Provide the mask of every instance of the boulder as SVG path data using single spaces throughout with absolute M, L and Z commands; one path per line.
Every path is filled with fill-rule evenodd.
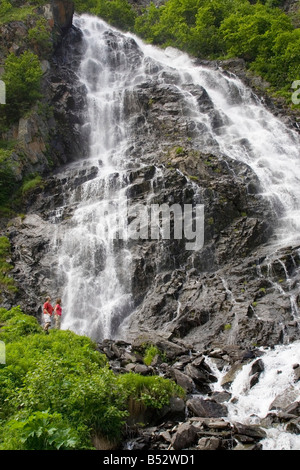
M 197 428 L 191 424 L 187 422 L 182 424 L 178 427 L 176 432 L 172 438 L 171 444 L 175 451 L 176 450 L 180 450 L 184 448 L 188 447 L 194 443 L 197 437 Z
M 178 397 L 171 397 L 168 405 L 166 405 L 160 410 L 158 412 L 159 417 L 166 421 L 167 420 L 173 421 L 176 422 L 180 421 L 184 421 L 186 416 L 186 408 L 185 401 L 182 399 Z
M 184 389 L 189 393 L 193 392 L 195 388 L 195 384 L 193 380 L 188 376 L 180 371 L 175 369 L 174 372 L 174 376 L 176 383 Z
M 300 434 L 300 418 L 295 419 L 291 420 L 287 423 L 285 430 L 288 432 L 295 434 Z
M 193 413 L 194 416 L 202 417 L 215 418 L 224 417 L 228 415 L 228 411 L 226 406 L 217 402 L 213 400 L 207 399 L 203 399 L 201 396 L 192 398 L 187 401 L 187 407 L 189 411 Z
M 221 441 L 219 438 L 215 437 L 203 437 L 199 439 L 197 447 L 197 450 L 218 450 L 219 446 L 220 448 Z
M 234 430 L 235 436 L 239 435 L 239 440 L 242 440 L 242 442 L 249 441 L 248 437 L 251 440 L 259 440 L 265 438 L 267 435 L 265 431 L 260 427 L 255 425 L 247 425 L 239 423 L 234 423 Z M 244 436 L 244 441 L 243 439 Z

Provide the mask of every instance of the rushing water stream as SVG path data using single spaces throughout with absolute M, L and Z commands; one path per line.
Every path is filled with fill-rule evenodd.
M 131 254 L 125 235 L 116 252 L 117 228 L 126 222 L 126 189 L 129 185 L 128 170 L 138 168 L 142 163 L 152 164 L 143 153 L 130 152 L 137 130 L 132 124 L 128 111 L 136 87 L 147 81 L 156 80 L 167 84 L 173 81 L 185 101 L 186 107 L 198 133 L 195 138 L 195 145 L 204 152 L 215 152 L 248 164 L 258 176 L 263 194 L 271 200 L 278 217 L 279 224 L 276 239 L 277 246 L 283 246 L 299 242 L 300 222 L 300 191 L 299 136 L 284 125 L 260 104 L 258 100 L 237 78 L 209 68 L 198 66 L 185 54 L 171 48 L 164 51 L 144 43 L 130 34 L 123 34 L 111 28 L 99 18 L 84 15 L 75 19 L 75 25 L 82 30 L 85 51 L 78 72 L 80 80 L 87 88 L 87 118 L 85 126 L 89 135 L 89 159 L 75 164 L 69 171 L 78 171 L 82 168 L 95 168 L 98 176 L 83 184 L 79 193 L 70 194 L 68 204 L 77 203 L 76 208 L 68 226 L 57 223 L 54 244 L 58 252 L 64 288 L 62 295 L 65 315 L 62 328 L 69 328 L 81 334 L 91 334 L 96 338 L 112 337 L 117 327 L 133 310 L 130 286 L 130 274 Z M 239 397 L 236 403 L 230 405 L 230 417 L 234 420 L 254 420 L 264 417 L 274 397 L 286 390 L 291 381 L 290 365 L 294 362 L 300 364 L 299 345 L 295 344 L 274 350 L 264 356 L 265 370 L 257 385 L 250 390 L 247 385 L 249 365 L 243 368 L 232 385 L 232 395 Z M 210 115 L 200 111 L 195 96 L 187 91 L 186 86 L 191 83 L 205 89 L 219 117 L 219 126 L 214 126 Z M 281 442 L 275 430 L 273 435 L 269 435 L 264 444 L 264 448 L 300 448 L 300 438 L 294 437 L 293 443 L 285 443 L 291 437 L 281 433 Z M 109 216 L 117 205 L 119 209 L 118 220 Z M 300 392 L 298 383 L 294 388 L 298 400 Z
M 300 364 L 300 343 L 296 342 L 292 344 L 284 346 L 278 346 L 273 349 L 261 349 L 264 370 L 260 375 L 258 382 L 252 388 L 250 384 L 251 374 L 251 368 L 257 359 L 243 366 L 236 376 L 229 390 L 232 396 L 228 406 L 228 420 L 232 422 L 238 422 L 249 425 L 260 424 L 263 419 L 270 413 L 278 413 L 278 409 L 283 402 L 286 409 L 290 404 L 300 400 L 300 381 L 296 382 L 293 367 Z M 277 426 L 269 429 L 266 426 L 267 437 L 262 440 L 263 450 L 288 450 L 292 449 L 296 450 L 300 450 L 300 435 L 286 432 L 282 423 Z M 223 391 L 221 384 L 225 372 L 220 372 L 214 368 L 214 372 L 218 377 L 218 381 L 214 386 L 214 391 Z

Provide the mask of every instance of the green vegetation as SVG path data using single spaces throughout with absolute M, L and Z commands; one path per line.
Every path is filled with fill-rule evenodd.
M 28 30 L 28 37 L 30 44 L 36 52 L 36 53 L 42 57 L 49 55 L 52 49 L 51 33 L 48 22 L 45 18 L 40 18 L 36 23 L 34 27 Z
M 15 179 L 12 166 L 11 160 L 10 158 L 13 150 L 11 144 L 8 142 L 4 142 L 0 141 L 0 214 L 3 213 L 3 209 L 5 212 L 5 207 L 9 200 L 15 186 Z
M 40 83 L 42 75 L 42 71 L 39 59 L 35 54 L 29 51 L 26 51 L 18 57 L 14 53 L 10 53 L 6 59 L 4 65 L 5 71 L 2 78 L 6 86 L 6 98 L 7 104 L 1 107 L 2 113 L 5 113 L 6 122 L 10 124 L 17 121 L 32 105 L 37 99 L 41 97 L 40 90 Z
M 110 370 L 105 356 L 96 351 L 96 346 L 89 338 L 77 335 L 69 331 L 53 330 L 47 336 L 35 318 L 24 314 L 18 306 L 10 310 L 0 309 L 0 340 L 4 342 L 6 347 L 6 365 L 0 365 L 0 450 L 76 449 L 92 449 L 91 439 L 95 436 L 102 436 L 119 441 L 125 422 L 129 417 L 131 405 L 133 401 L 144 407 L 159 408 L 168 403 L 172 395 L 183 395 L 182 389 L 172 382 L 157 376 L 144 377 L 133 373 L 117 375 Z
M 95 7 L 91 9 L 91 13 L 99 16 L 117 28 L 129 30 L 133 30 L 136 17 L 136 14 L 131 5 L 127 1 L 121 0 L 112 0 L 108 2 L 107 0 L 96 0 L 96 3 Z
M 76 11 L 80 13 L 89 12 L 102 18 L 111 24 L 116 27 L 124 30 L 133 31 L 135 22 L 137 15 L 135 11 L 129 3 L 125 0 L 74 0 Z
M 27 5 L 23 6 L 16 5 L 16 2 L 11 1 L 7 0 L 1 0 L 0 9 L 0 24 L 6 23 L 10 21 L 22 21 L 24 20 L 33 13 L 34 7 L 28 3 Z
M 25 196 L 28 192 L 33 190 L 39 187 L 40 188 L 42 189 L 43 187 L 43 181 L 41 176 L 37 174 L 38 175 L 30 175 L 24 179 L 24 181 L 21 190 L 23 196 Z
M 198 57 L 215 59 L 220 58 L 240 57 L 244 59 L 252 70 L 263 77 L 282 94 L 291 99 L 291 88 L 292 82 L 300 78 L 300 57 L 298 52 L 300 48 L 300 30 L 294 28 L 291 19 L 277 7 L 281 2 L 267 1 L 263 4 L 259 2 L 255 3 L 243 0 L 169 0 L 164 5 L 157 9 L 152 3 L 135 22 L 135 32 L 148 41 L 158 45 L 166 46 L 171 45 L 184 50 Z
M 156 346 L 152 345 L 151 345 L 147 347 L 145 351 L 143 360 L 145 365 L 149 366 L 152 362 L 155 356 L 160 356 L 160 352 L 158 348 Z

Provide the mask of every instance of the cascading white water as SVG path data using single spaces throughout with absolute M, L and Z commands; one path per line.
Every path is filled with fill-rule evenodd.
M 252 370 L 253 364 L 258 360 L 256 358 L 242 366 L 236 374 L 230 387 L 225 389 L 231 394 L 231 398 L 227 405 L 228 413 L 226 420 L 232 423 L 241 423 L 247 425 L 259 425 L 266 433 L 266 437 L 261 440 L 263 450 L 300 450 L 300 435 L 286 429 L 284 419 L 273 425 L 264 424 L 264 420 L 271 414 L 280 416 L 280 411 L 295 403 L 300 401 L 300 382 L 295 374 L 295 368 L 300 367 L 300 344 L 299 341 L 289 345 L 279 345 L 273 348 L 260 348 L 261 360 L 263 364 L 263 369 L 260 374 L 258 382 L 251 387 Z M 228 373 L 230 366 L 220 371 L 212 359 L 207 356 L 206 361 L 211 368 L 217 380 L 212 386 L 213 391 L 218 392 L 224 391 L 222 384 L 224 376 Z
M 115 245 L 118 239 L 118 228 L 123 225 L 121 221 L 117 222 L 115 217 L 108 217 L 118 205 L 118 216 L 122 213 L 120 209 L 126 200 L 126 174 L 124 170 L 124 156 L 127 146 L 127 139 L 125 121 L 123 110 L 125 83 L 128 77 L 129 66 L 121 43 L 113 58 L 108 51 L 109 38 L 105 37 L 106 25 L 101 21 L 87 17 L 83 19 L 76 18 L 78 25 L 82 28 L 86 49 L 79 71 L 80 79 L 87 89 L 87 106 L 88 116 L 85 126 L 89 126 L 90 142 L 90 159 L 81 163 L 83 168 L 95 166 L 98 171 L 98 177 L 81 185 L 80 202 L 72 217 L 71 227 L 63 228 L 59 249 L 60 269 L 64 275 L 63 280 L 64 285 L 63 296 L 65 317 L 62 326 L 96 338 L 111 338 L 113 327 L 120 323 L 120 319 L 125 316 L 131 308 L 130 281 L 130 254 L 125 245 L 119 249 L 117 258 L 115 254 Z M 61 237 L 57 233 L 56 240 Z
M 264 193 L 272 200 L 282 223 L 278 236 L 280 244 L 295 242 L 299 236 L 300 222 L 300 193 L 299 136 L 287 128 L 261 105 L 238 79 L 225 75 L 218 71 L 196 65 L 187 55 L 171 48 L 164 51 L 144 43 L 133 35 L 117 32 L 99 18 L 85 15 L 75 18 L 75 25 L 82 30 L 85 49 L 79 71 L 79 78 L 87 89 L 87 121 L 85 125 L 89 130 L 89 159 L 82 162 L 82 168 L 97 167 L 98 174 L 96 178 L 83 184 L 80 194 L 73 195 L 81 200 L 67 227 L 63 224 L 57 225 L 55 238 L 60 262 L 65 317 L 63 327 L 100 338 L 112 336 L 114 328 L 132 309 L 130 286 L 130 264 L 131 254 L 125 240 L 116 255 L 116 232 L 115 219 L 106 218 L 103 224 L 103 213 L 111 213 L 112 204 L 126 203 L 126 170 L 138 167 L 141 163 L 134 154 L 128 151 L 135 137 L 136 129 L 131 128 L 130 117 L 124 108 L 125 101 L 130 108 L 130 93 L 134 92 L 136 86 L 150 79 L 149 64 L 157 64 L 155 79 L 162 83 L 168 83 L 166 76 L 174 75 L 176 86 L 185 98 L 190 118 L 199 130 L 195 143 L 203 152 L 214 151 L 248 164 L 258 176 Z M 196 97 L 188 91 L 187 85 L 192 84 L 205 88 L 221 120 L 217 128 L 212 124 L 212 116 L 199 110 Z M 128 40 L 137 42 L 134 59 L 128 49 Z M 112 40 L 112 31 L 116 32 Z
M 231 387 L 232 399 L 228 407 L 229 412 L 228 419 L 232 422 L 240 422 L 246 424 L 260 424 L 261 419 L 265 418 L 268 414 L 274 408 L 273 412 L 276 413 L 276 405 L 272 405 L 276 399 L 281 399 L 281 403 L 285 403 L 285 407 L 300 400 L 300 381 L 296 382 L 293 367 L 300 364 L 300 345 L 298 341 L 290 345 L 276 347 L 272 350 L 266 351 L 262 358 L 264 366 L 264 370 L 261 374 L 257 384 L 250 388 L 250 373 L 252 365 L 255 360 L 244 366 L 235 379 Z M 267 437 L 262 441 L 263 449 L 268 450 L 300 450 L 300 436 L 286 431 L 283 424 L 267 430 Z

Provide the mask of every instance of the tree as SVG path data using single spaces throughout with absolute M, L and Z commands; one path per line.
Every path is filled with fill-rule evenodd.
M 227 18 L 223 22 L 219 28 L 225 42 L 229 56 L 236 56 L 244 58 L 246 61 L 251 62 L 263 57 L 267 60 L 273 53 L 272 49 L 276 38 L 282 31 L 291 31 L 293 27 L 289 18 L 282 11 L 277 8 L 271 9 L 260 4 L 256 4 L 247 7 L 243 10 L 233 13 Z
M 125 30 L 133 30 L 136 14 L 131 5 L 125 0 L 113 0 L 109 1 L 105 0 L 96 0 L 96 4 L 95 7 L 91 8 L 91 13 L 99 16 L 116 27 Z

